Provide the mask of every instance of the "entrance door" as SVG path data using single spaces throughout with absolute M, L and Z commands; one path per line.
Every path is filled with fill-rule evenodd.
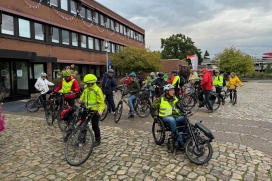
M 13 99 L 19 99 L 24 97 L 29 96 L 29 92 L 28 71 L 28 63 L 26 62 L 12 61 L 11 64 L 11 69 L 12 87 L 12 95 Z

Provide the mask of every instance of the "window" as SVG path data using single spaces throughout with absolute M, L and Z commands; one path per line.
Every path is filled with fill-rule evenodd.
M 110 21 L 111 25 L 111 29 L 114 30 L 115 30 L 114 25 L 114 20 L 112 20 Z
M 100 25 L 104 26 L 105 22 L 104 21 L 104 15 L 100 14 Z
M 106 28 L 110 28 L 110 19 L 107 17 L 105 17 L 106 22 L 105 25 L 106 23 Z
M 81 35 L 81 46 L 82 48 L 86 48 L 86 42 L 87 44 L 86 40 L 87 42 L 86 37 L 85 35 Z
M 3 34 L 14 35 L 14 26 L 13 17 L 8 15 L 2 14 L 2 20 L 1 31 Z
M 50 3 L 55 6 L 58 7 L 58 0 L 50 0 Z
M 22 37 L 29 38 L 31 37 L 30 28 L 30 21 L 18 18 L 20 19 L 18 19 L 19 25 L 19 36 Z
M 127 30 L 125 26 L 124 27 L 124 35 L 127 35 Z
M 62 44 L 67 45 L 69 45 L 70 44 L 69 31 L 63 30 L 62 31 Z
M 115 53 L 115 44 L 114 43 L 110 44 L 112 45 L 112 53 Z
M 89 10 L 88 8 L 87 13 L 87 19 L 91 21 L 93 20 L 92 17 L 92 10 Z
M 60 7 L 61 5 L 61 9 L 68 11 L 68 4 L 67 0 L 63 0 L 59 1 L 61 2 Z
M 122 24 L 120 24 L 120 33 L 124 34 L 122 33 L 124 33 L 124 30 L 123 32 L 124 28 Z
M 93 49 L 93 38 L 92 37 L 88 37 L 88 47 L 89 49 Z
M 77 5 L 75 1 L 71 0 L 71 13 L 73 14 L 77 14 Z
M 72 46 L 78 46 L 78 42 L 77 35 L 76 33 L 72 33 Z
M 100 50 L 100 43 L 99 39 L 95 39 L 95 50 Z
M 79 14 L 80 14 L 82 18 L 85 18 L 86 16 L 85 17 L 86 11 L 85 7 L 82 6 Z
M 131 38 L 135 37 L 134 36 L 134 32 L 135 31 L 131 30 L 130 35 Z
M 57 28 L 53 28 L 52 42 L 57 43 L 59 43 L 59 29 Z
M 116 26 L 115 25 L 116 32 L 119 32 L 119 23 L 115 22 L 117 23 L 115 24 Z
M 41 72 L 45 72 L 44 69 L 44 65 L 42 64 L 34 64 L 34 79 L 38 79 L 40 77 L 41 73 Z
M 38 23 L 34 23 L 35 38 L 37 40 L 44 40 L 43 25 Z
M 94 22 L 97 23 L 98 23 L 98 17 L 99 15 L 96 11 L 94 14 Z

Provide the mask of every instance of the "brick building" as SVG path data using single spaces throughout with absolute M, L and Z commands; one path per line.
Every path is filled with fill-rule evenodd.
M 177 59 L 163 59 L 162 62 L 162 66 L 163 72 L 167 72 L 169 77 L 171 76 L 171 72 L 172 70 L 176 70 L 181 71 L 181 67 L 188 67 L 188 62 Z
M 34 92 L 34 85 L 41 72 L 47 72 L 49 81 L 56 78 L 58 69 L 62 70 L 67 65 L 75 64 L 75 69 L 80 73 L 78 74 L 81 78 L 87 73 L 94 73 L 99 79 L 106 70 L 106 54 L 114 53 L 126 46 L 134 46 L 144 48 L 145 31 L 141 28 L 112 11 L 106 7 L 93 0 L 0 0 L 0 56 L 1 90 L 9 93 L 13 100 L 29 97 L 30 93 Z M 116 74 L 121 75 L 120 71 L 116 68 Z

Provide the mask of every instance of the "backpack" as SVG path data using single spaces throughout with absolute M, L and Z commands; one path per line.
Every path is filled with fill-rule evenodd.
M 226 81 L 222 75 L 221 77 L 223 78 L 223 87 L 227 86 L 226 85 Z M 218 76 L 218 80 L 221 80 L 219 78 L 220 76 Z
M 179 84 L 180 87 L 183 87 L 185 83 L 185 78 L 184 77 L 179 75 L 180 79 Z

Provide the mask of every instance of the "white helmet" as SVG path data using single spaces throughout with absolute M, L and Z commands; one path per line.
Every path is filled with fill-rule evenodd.
M 174 89 L 176 88 L 173 86 L 174 85 L 168 84 L 164 86 L 164 91 Z
M 155 76 L 155 74 L 156 73 L 152 72 L 151 71 L 150 76 Z
M 47 74 L 43 72 L 42 74 L 41 72 L 41 76 L 47 76 Z

